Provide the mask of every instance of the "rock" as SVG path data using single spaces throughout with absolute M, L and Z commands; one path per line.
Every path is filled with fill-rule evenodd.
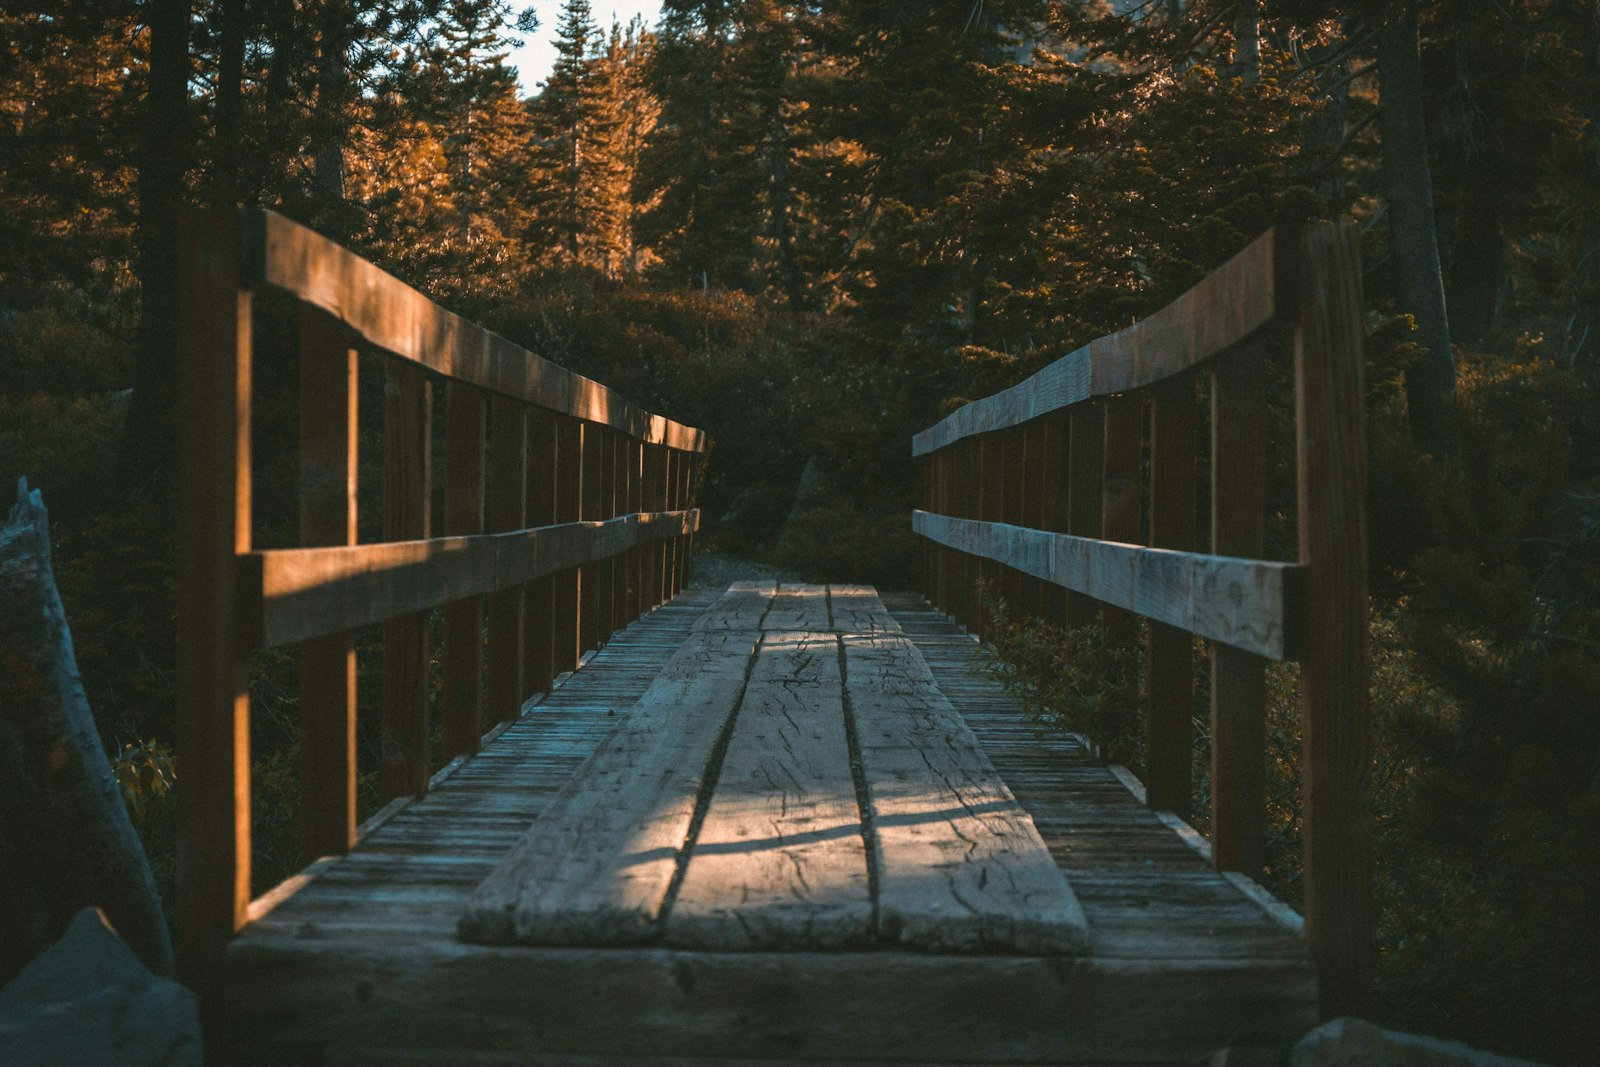
M 1309 1032 L 1291 1050 L 1289 1067 L 1539 1067 L 1530 1061 L 1484 1052 L 1459 1043 L 1388 1030 L 1359 1019 L 1344 1018 L 1331 1021 Z
M 198 1008 L 194 994 L 174 981 L 152 974 L 109 926 L 98 909 L 85 908 L 72 921 L 61 939 L 28 965 L 0 993 L 0 1063 L 10 1067 L 158 1067 L 198 1067 L 202 1061 Z

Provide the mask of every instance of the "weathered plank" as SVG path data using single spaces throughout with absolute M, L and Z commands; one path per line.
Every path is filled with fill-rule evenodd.
M 1010 566 L 1112 605 L 1274 659 L 1297 659 L 1303 646 L 1305 566 L 1136 546 L 916 511 L 912 514 L 914 532 L 967 554 L 1006 561 Z
M 874 587 L 862 585 L 829 585 L 828 590 L 832 628 L 836 633 L 847 634 L 900 633 L 900 626 L 885 608 Z
M 241 238 L 245 248 L 241 283 L 247 287 L 263 285 L 278 289 L 333 316 L 374 346 L 446 376 L 519 400 L 617 429 L 644 440 L 694 452 L 706 447 L 703 432 L 646 412 L 600 384 L 558 366 L 437 305 L 415 289 L 339 245 L 270 210 L 252 206 L 240 212 Z
M 1001 780 L 970 729 L 940 691 L 916 647 L 902 634 L 842 636 L 848 713 L 854 718 L 876 869 L 879 933 L 889 941 L 934 951 L 992 950 L 1052 953 L 1080 948 L 1085 920 L 1079 904 L 1029 818 Z
M 671 539 L 698 525 L 698 511 L 623 516 L 603 522 L 574 522 L 506 533 L 312 549 L 271 550 L 245 554 L 238 558 L 245 646 L 269 647 L 366 626 L 400 613 L 421 611 L 465 597 L 479 595 L 555 573 L 625 550 L 630 545 Z
M 1283 262 L 1294 258 L 1287 244 L 1297 236 L 1293 227 L 1268 231 L 1178 299 L 1142 321 L 1070 353 L 1017 386 L 963 406 L 912 439 L 913 456 L 935 451 L 963 438 L 1007 428 L 1087 400 L 1156 384 L 1228 349 L 1294 313 Z
M 768 631 L 822 632 L 829 629 L 827 591 L 825 586 L 794 583 L 784 583 L 777 590 L 770 609 L 761 622 L 761 629 Z
M 868 1061 L 1095 1064 L 1198 1063 L 1230 1043 L 1288 1043 L 1314 1022 L 1308 1007 L 1316 982 L 1304 960 L 1075 960 L 906 953 L 707 952 L 663 949 L 485 948 L 440 938 L 319 940 L 312 936 L 275 935 L 248 938 L 234 947 L 230 961 L 239 975 L 233 1020 L 240 1042 L 259 1049 L 287 1031 L 305 1047 L 354 1058 L 363 1049 L 432 1048 L 517 1052 L 533 1063 L 550 1053 L 584 1053 L 606 1057 L 644 1052 L 750 1063 L 773 1053 L 811 1060 L 854 1058 Z
M 828 633 L 772 632 L 769 626 L 744 695 L 715 790 L 691 852 L 681 885 L 665 924 L 668 945 L 708 949 L 838 948 L 864 941 L 873 933 L 873 914 L 865 850 L 845 728 L 836 637 Z
M 738 705 L 759 635 L 751 626 L 728 627 L 720 604 L 707 613 L 622 724 L 571 779 L 521 841 L 476 891 L 459 926 L 463 939 L 485 944 L 627 944 L 653 937 L 718 740 Z M 729 613 L 748 611 L 750 595 L 740 592 L 727 594 Z

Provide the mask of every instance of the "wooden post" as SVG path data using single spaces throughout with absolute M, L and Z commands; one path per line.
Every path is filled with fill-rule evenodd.
M 644 568 L 645 546 L 637 543 L 628 551 L 629 571 L 628 622 L 633 622 L 642 616 L 652 605 L 647 602 L 644 589 Z M 640 514 L 646 510 L 643 500 L 644 492 L 642 464 L 644 443 L 637 437 L 627 437 L 628 509 L 631 514 Z
M 525 528 L 528 448 L 526 404 L 496 393 L 491 402 L 490 494 L 488 501 L 488 527 L 490 532 L 516 531 Z M 488 612 L 488 643 L 487 724 L 517 719 L 525 694 L 523 684 L 523 587 L 503 588 L 490 596 Z
M 481 738 L 484 598 L 470 596 L 446 605 L 443 610 L 443 641 L 442 740 L 444 760 L 478 752 Z M 444 534 L 450 536 L 484 533 L 484 458 L 486 401 L 482 390 L 452 380 L 446 384 L 446 428 Z
M 1012 427 L 997 435 L 1000 448 L 1001 484 L 998 521 L 1014 525 L 1025 525 L 1024 515 L 1025 473 L 1024 431 L 1019 427 Z M 1014 567 L 1004 567 L 1003 571 L 1002 588 L 1013 620 L 1020 620 L 1024 614 L 1024 575 Z
M 665 472 L 665 508 L 675 511 L 682 509 L 682 500 L 680 492 L 680 480 L 678 476 L 682 453 L 675 449 L 667 448 L 664 464 Z M 678 562 L 682 538 L 675 536 L 664 543 L 664 600 L 672 600 L 679 591 L 677 584 Z
M 1187 820 L 1190 809 L 1192 745 L 1192 638 L 1187 630 L 1152 620 L 1150 624 L 1147 766 L 1147 802 L 1151 809 L 1169 811 Z M 1196 515 L 1196 412 L 1194 380 L 1183 374 L 1151 389 L 1150 538 L 1151 546 L 1189 551 L 1194 547 Z
M 300 544 L 305 547 L 355 545 L 357 525 L 358 355 L 341 324 L 324 313 L 302 304 L 299 308 L 299 484 Z M 356 824 L 356 677 L 354 648 L 350 633 L 312 639 L 300 644 L 300 858 L 307 864 L 322 856 L 343 854 L 354 844 Z
M 581 568 L 575 568 L 554 575 L 555 652 L 554 669 L 558 674 L 576 669 L 583 649 Z M 582 451 L 582 424 L 578 419 L 568 416 L 557 416 L 556 489 L 556 521 L 562 524 L 579 521 L 581 514 L 583 472 Z
M 1065 413 L 1054 413 L 1041 419 L 1040 528 L 1050 532 L 1067 532 L 1069 528 L 1070 496 L 1067 456 L 1070 418 Z M 1065 623 L 1067 616 L 1067 590 L 1052 584 L 1047 587 L 1041 610 L 1043 617 L 1053 623 Z
M 1212 646 L 1211 693 L 1211 835 L 1214 866 L 1259 878 L 1262 868 L 1265 830 L 1264 659 L 1216 641 Z M 1264 537 L 1266 457 L 1264 377 L 1264 353 L 1258 344 L 1217 360 L 1212 373 L 1211 526 L 1213 554 L 1260 559 Z
M 1103 411 L 1098 403 L 1092 401 L 1075 406 L 1070 413 L 1068 456 L 1069 473 L 1068 532 L 1078 536 L 1097 537 L 1102 526 L 1102 502 L 1105 464 Z M 1075 627 L 1091 625 L 1095 620 L 1099 605 L 1093 599 L 1082 594 L 1070 594 L 1068 598 L 1068 623 Z
M 422 369 L 410 361 L 393 358 L 386 360 L 384 439 L 384 538 L 390 541 L 427 539 L 430 535 L 431 455 L 431 384 Z M 426 793 L 428 778 L 428 652 L 425 614 L 416 613 L 390 619 L 383 624 L 383 702 L 381 791 L 385 800 Z
M 531 527 L 549 526 L 557 522 L 558 449 L 556 415 L 549 410 L 535 407 L 528 411 L 529 441 L 528 455 L 529 483 L 526 522 Z M 530 694 L 549 692 L 556 672 L 556 650 L 555 586 L 557 576 L 549 575 L 531 582 L 527 593 L 525 627 L 527 688 Z
M 1344 225 L 1311 228 L 1280 237 L 1280 250 L 1298 235 L 1299 248 L 1282 257 L 1299 263 L 1299 308 L 1294 337 L 1297 425 L 1299 561 L 1308 567 L 1306 655 L 1302 665 L 1304 898 L 1307 932 L 1319 969 L 1322 1017 L 1369 1014 L 1375 965 L 1371 843 L 1367 570 L 1364 504 L 1366 463 L 1363 423 L 1362 276 L 1357 230 Z
M 645 511 L 653 513 L 664 511 L 664 472 L 662 462 L 662 445 L 644 444 L 642 451 L 642 506 Z M 659 541 L 645 544 L 642 556 L 642 586 L 645 612 L 652 610 L 661 603 L 662 545 Z
M 239 598 L 235 558 L 251 550 L 251 295 L 239 288 L 237 218 L 234 212 L 184 213 L 180 224 L 179 393 L 178 663 L 177 740 L 185 762 L 176 815 L 177 962 L 180 979 L 205 996 L 208 1021 L 219 1013 L 224 948 L 245 918 L 250 896 L 249 698 L 237 627 Z
M 603 450 L 602 435 L 599 426 L 585 422 L 581 424 L 582 500 L 582 521 L 592 521 L 601 518 L 603 491 Z M 597 564 L 591 563 L 581 567 L 581 615 L 582 635 L 580 646 L 585 651 L 597 648 L 601 639 L 601 575 Z
M 1104 403 L 1104 458 L 1101 485 L 1101 540 L 1135 544 L 1142 540 L 1142 482 L 1144 426 L 1143 398 L 1135 393 L 1109 397 Z M 1115 763 L 1125 763 L 1134 755 L 1125 742 L 1134 735 L 1135 710 L 1131 707 L 1107 723 L 1106 737 L 1101 741 L 1107 758 Z M 1133 613 L 1105 605 L 1101 610 L 1106 643 L 1113 648 L 1133 649 L 1137 639 L 1137 621 Z
M 1023 428 L 1022 508 L 1019 521 L 1026 527 L 1041 530 L 1046 529 L 1044 482 L 1044 422 L 1036 418 Z M 1025 579 L 1024 608 L 1027 614 L 1037 619 L 1044 617 L 1048 596 L 1048 583 L 1036 578 Z
M 984 477 L 981 439 L 969 436 L 965 441 L 965 462 L 962 474 L 966 516 L 977 519 L 985 519 L 981 487 Z M 969 554 L 965 556 L 967 564 L 966 599 L 964 624 L 968 632 L 983 635 L 982 623 L 981 584 L 986 573 L 981 559 Z
M 685 510 L 692 509 L 697 498 L 697 480 L 704 453 L 694 452 L 684 452 L 681 467 L 681 480 L 680 499 Z M 680 591 L 685 587 L 693 556 L 694 536 L 693 532 L 681 536 L 680 541 L 681 550 L 678 561 L 677 586 Z

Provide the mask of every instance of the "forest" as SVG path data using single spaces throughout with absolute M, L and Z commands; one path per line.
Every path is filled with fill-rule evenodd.
M 0 9 L 0 480 L 26 476 L 50 505 L 57 575 L 101 737 L 163 886 L 171 884 L 173 787 L 184 771 L 174 744 L 177 218 L 186 205 L 262 204 L 314 228 L 504 337 L 711 435 L 701 543 L 802 576 L 915 589 L 921 551 L 907 519 L 919 491 L 908 439 L 947 413 L 1165 305 L 1273 224 L 1354 219 L 1364 257 L 1380 1023 L 1555 1064 L 1591 1063 L 1600 1040 L 1600 3 L 1576 0 L 665 0 L 658 23 L 601 24 L 588 0 L 566 0 L 548 23 L 504 0 L 22 0 Z M 997 602 L 994 667 L 1038 714 L 1042 728 L 1100 729 L 1141 682 L 1097 655 L 1096 635 L 1021 618 Z M 292 871 L 296 713 L 293 659 L 262 654 L 253 682 L 258 892 Z M 1272 674 L 1269 888 L 1293 903 L 1297 868 L 1295 676 Z M 292 427 L 292 317 L 258 325 L 261 456 Z M 509 63 L 514 44 L 537 34 L 555 40 L 554 68 L 530 91 Z M 293 467 L 262 462 L 261 514 L 293 516 Z M 1272 468 L 1271 502 L 1291 499 L 1293 470 Z M 292 544 L 288 527 L 256 531 L 262 544 Z

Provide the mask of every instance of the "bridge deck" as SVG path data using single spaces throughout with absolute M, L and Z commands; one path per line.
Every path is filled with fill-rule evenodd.
M 1046 943 L 1017 935 L 1015 925 L 979 944 L 911 938 L 898 923 L 888 938 L 846 919 L 779 936 L 735 904 L 712 906 L 684 936 L 654 927 L 656 943 L 622 944 L 587 927 L 555 937 L 501 932 L 493 945 L 463 943 L 457 929 L 483 884 L 516 853 L 550 868 L 552 838 L 526 834 L 536 815 L 547 828 L 571 802 L 573 777 L 598 748 L 615 745 L 632 710 L 704 626 L 718 593 L 696 589 L 623 631 L 535 709 L 426 796 L 369 832 L 351 856 L 326 864 L 243 931 L 229 952 L 228 1008 L 241 1051 L 264 1062 L 569 1063 L 1195 1063 L 1222 1046 L 1266 1046 L 1293 1038 L 1314 1022 L 1315 981 L 1302 940 L 1284 923 L 1285 912 L 1248 883 L 1214 873 L 1173 825 L 1145 809 L 1121 779 L 1064 738 L 1042 738 L 994 682 L 971 670 L 975 645 L 917 597 L 890 597 L 875 610 L 910 638 L 939 688 L 972 731 L 1004 784 L 990 808 L 1003 810 L 1014 795 L 1071 886 L 1050 887 Z M 869 808 L 880 784 L 858 738 L 850 740 L 858 795 Z M 868 916 L 886 912 L 893 855 L 878 849 Z M 830 900 L 868 892 L 838 868 L 837 836 L 829 837 Z M 790 632 L 848 634 L 856 620 L 795 618 Z M 679 869 L 673 908 L 717 898 Z M 721 738 L 723 775 L 732 781 L 743 757 L 737 739 Z M 714 845 L 717 810 L 702 803 L 696 830 Z M 746 945 L 728 944 L 728 929 L 758 932 Z M 717 847 L 705 847 L 704 871 L 716 873 Z M 894 820 L 884 818 L 866 837 L 890 834 Z

